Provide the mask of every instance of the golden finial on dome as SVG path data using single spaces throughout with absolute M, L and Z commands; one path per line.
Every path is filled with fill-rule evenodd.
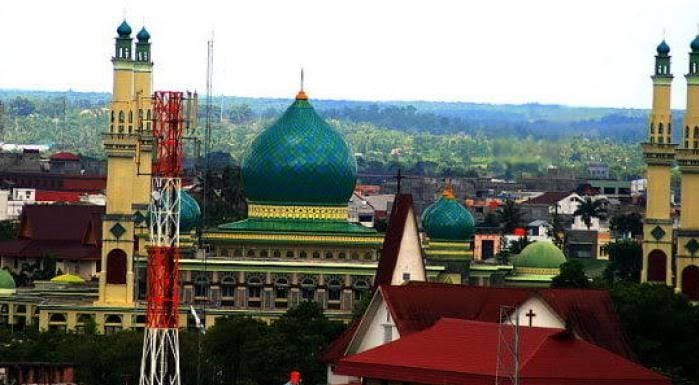
M 308 100 L 308 98 L 305 92 L 304 91 L 304 71 L 302 66 L 301 70 L 300 81 L 300 90 L 297 94 L 296 96 L 296 100 Z
M 455 195 L 453 189 L 453 187 L 450 180 L 448 180 L 443 190 L 442 195 L 444 197 L 448 199 L 455 199 Z

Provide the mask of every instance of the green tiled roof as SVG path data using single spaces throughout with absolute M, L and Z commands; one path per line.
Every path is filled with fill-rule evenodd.
M 369 235 L 378 235 L 376 230 L 345 221 L 334 221 L 287 219 L 267 218 L 249 218 L 244 220 L 218 226 L 219 229 L 224 230 L 242 232 L 271 232 L 294 233 L 330 233 L 360 235 L 364 234 Z
M 15 291 L 16 287 L 15 281 L 9 272 L 3 269 L 0 269 L 0 294 L 7 292 L 7 293 Z
M 128 37 L 132 32 L 132 30 L 128 23 L 124 19 L 117 29 L 117 32 L 120 37 Z
M 201 213 L 199 205 L 195 199 L 188 193 L 183 191 L 181 192 L 180 213 L 180 228 L 181 232 L 185 232 L 189 231 L 197 225 L 199 224 Z
M 426 208 L 422 216 L 422 226 L 430 239 L 453 240 L 467 240 L 472 238 L 475 229 L 473 217 L 469 211 L 453 197 L 443 196 L 436 202 Z
M 262 204 L 297 205 L 346 205 L 355 187 L 357 172 L 356 161 L 349 146 L 340 133 L 327 124 L 316 112 L 310 103 L 304 99 L 297 99 L 273 125 L 263 131 L 254 141 L 242 161 L 242 174 L 245 190 L 249 201 Z

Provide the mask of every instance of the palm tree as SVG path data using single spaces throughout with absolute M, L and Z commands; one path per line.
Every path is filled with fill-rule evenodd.
M 585 197 L 573 214 L 575 216 L 580 216 L 587 227 L 588 230 L 590 230 L 592 223 L 592 218 L 604 219 L 606 216 L 606 210 L 601 199 L 596 199 L 594 200 L 590 197 Z
M 507 199 L 504 204 L 497 212 L 498 218 L 503 231 L 506 234 L 511 234 L 517 227 L 521 227 L 524 221 L 524 214 L 521 209 L 514 200 Z

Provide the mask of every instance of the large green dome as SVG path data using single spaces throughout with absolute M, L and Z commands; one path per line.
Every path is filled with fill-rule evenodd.
M 201 212 L 200 207 L 196 200 L 188 193 L 183 191 L 181 192 L 180 213 L 180 230 L 184 232 L 188 232 L 189 231 L 199 224 L 201 217 Z
M 527 245 L 514 260 L 513 264 L 516 271 L 519 270 L 533 270 L 528 272 L 535 272 L 538 268 L 542 274 L 548 274 L 552 272 L 548 270 L 556 270 L 560 269 L 560 265 L 566 262 L 566 258 L 561 250 L 551 242 L 543 241 L 539 241 Z
M 247 198 L 251 202 L 259 204 L 284 205 L 346 205 L 355 187 L 357 172 L 356 161 L 348 145 L 341 135 L 321 118 L 301 92 L 295 101 L 275 123 L 258 135 L 242 160 L 242 177 Z
M 10 273 L 4 269 L 0 269 L 0 295 L 4 295 L 13 294 L 16 292 L 16 285 L 14 280 Z
M 470 240 L 473 235 L 475 228 L 474 218 L 470 212 L 460 203 L 455 198 L 451 190 L 447 190 L 439 200 L 429 206 L 423 211 L 422 218 L 422 225 L 427 235 L 430 239 L 449 240 L 461 241 L 466 240 Z

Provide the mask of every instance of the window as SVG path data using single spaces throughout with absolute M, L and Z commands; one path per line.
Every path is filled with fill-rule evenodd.
M 275 282 L 274 292 L 275 296 L 275 307 L 286 307 L 289 291 L 289 281 L 285 278 L 278 278 Z
M 658 125 L 658 134 L 663 134 L 663 125 L 664 124 L 660 123 Z
M 250 248 L 247 252 L 247 256 L 250 257 L 255 257 L 255 250 L 251 249 Z
M 320 258 L 320 253 L 318 251 L 314 251 L 313 254 L 313 258 Z
M 408 281 L 410 280 L 410 273 L 403 273 L 403 281 L 407 282 Z
M 235 295 L 235 279 L 233 276 L 227 275 L 222 278 L 222 279 L 220 283 L 221 291 L 221 296 L 224 297 L 234 297 Z
M 328 259 L 332 259 L 333 257 L 333 256 L 332 252 L 326 252 L 325 254 L 325 258 Z
M 314 300 L 315 296 L 315 287 L 316 287 L 315 283 L 312 279 L 306 278 L 301 283 L 301 296 L 303 300 L 312 301 Z
M 654 126 L 652 122 L 650 125 L 650 134 L 654 134 Z
M 294 252 L 292 250 L 288 250 L 286 253 L 286 258 L 294 258 Z
M 125 252 L 120 249 L 113 249 L 108 253 L 107 258 L 107 267 L 106 278 L 107 284 L 126 284 L 127 257 Z
M 115 334 L 122 330 L 122 321 L 121 316 L 117 315 L 108 315 L 105 319 L 105 327 L 104 327 L 106 335 L 110 335 Z
M 353 292 L 354 298 L 355 301 L 359 301 L 363 300 L 366 295 L 368 295 L 369 289 L 369 285 L 367 281 L 363 280 L 359 280 L 354 283 L 354 288 Z
M 209 292 L 209 278 L 203 275 L 197 275 L 194 280 L 194 296 L 201 298 L 208 298 Z
M 393 341 L 392 335 L 393 325 L 389 324 L 384 324 L 384 334 L 383 339 L 384 343 L 388 343 L 392 341 Z
M 338 256 L 339 259 L 346 259 L 346 253 L 342 252 L 340 252 Z
M 260 278 L 256 277 L 252 277 L 248 279 L 248 307 L 260 308 L 261 304 L 261 296 L 262 282 Z
M 266 250 L 261 250 L 260 253 L 260 257 L 266 258 L 267 256 L 268 258 L 268 251 Z
M 276 258 L 280 258 L 281 256 L 281 252 L 278 250 L 274 250 L 273 253 L 273 257 Z
M 307 258 L 307 254 L 306 251 L 302 251 L 299 253 L 299 257 L 304 259 Z
M 699 138 L 699 127 L 695 126 L 694 129 L 694 133 L 693 137 L 695 138 Z
M 340 281 L 336 279 L 334 279 L 329 281 L 327 285 L 328 291 L 328 300 L 331 301 L 340 301 L 341 297 L 341 295 L 342 285 Z
M 124 111 L 119 111 L 119 123 L 124 123 L 125 121 L 125 116 Z

